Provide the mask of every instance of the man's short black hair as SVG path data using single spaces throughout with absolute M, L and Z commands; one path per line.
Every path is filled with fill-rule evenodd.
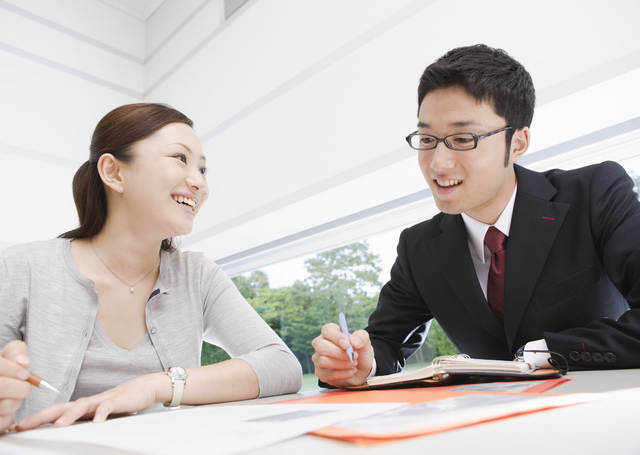
M 426 68 L 420 80 L 418 91 L 418 106 L 427 94 L 433 90 L 455 86 L 460 86 L 470 93 L 479 102 L 487 102 L 492 105 L 497 115 L 506 119 L 508 125 L 517 129 L 530 126 L 533 117 L 535 102 L 535 91 L 531 77 L 522 65 L 501 49 L 495 49 L 482 44 L 452 49 Z

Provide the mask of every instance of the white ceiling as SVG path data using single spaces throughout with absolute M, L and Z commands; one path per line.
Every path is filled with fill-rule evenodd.
M 234 273 L 277 260 L 353 240 L 370 233 L 405 225 L 430 216 L 429 194 L 403 138 L 415 127 L 417 81 L 424 67 L 452 47 L 480 42 L 505 49 L 527 67 L 537 85 L 538 105 L 533 127 L 533 144 L 524 161 L 531 167 L 558 154 L 598 143 L 635 144 L 640 113 L 640 1 L 613 0 L 604 5 L 598 0 L 543 0 L 525 3 L 508 0 L 348 0 L 251 0 L 226 21 L 222 0 L 166 0 L 162 2 L 114 2 L 99 0 L 0 0 L 0 181 L 6 195 L 18 192 L 23 210 L 17 214 L 14 197 L 0 201 L 0 212 L 10 215 L 11 222 L 0 225 L 0 242 L 17 243 L 51 237 L 74 227 L 77 222 L 69 185 L 76 167 L 86 159 L 90 135 L 98 120 L 114 106 L 141 100 L 167 102 L 193 118 L 211 165 L 209 180 L 213 196 L 199 216 L 193 233 L 182 240 L 185 248 L 202 250 Z
M 100 0 L 105 3 L 118 9 L 138 19 L 145 21 L 160 7 L 164 0 Z

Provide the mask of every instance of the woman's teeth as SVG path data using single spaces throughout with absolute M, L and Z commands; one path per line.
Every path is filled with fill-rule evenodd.
M 195 209 L 196 204 L 192 199 L 177 195 L 173 195 L 173 200 L 179 203 L 181 203 L 190 207 L 192 208 L 190 209 Z

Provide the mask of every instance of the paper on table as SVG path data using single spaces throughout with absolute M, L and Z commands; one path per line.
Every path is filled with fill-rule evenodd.
M 46 447 L 40 448 L 21 444 L 17 443 L 12 443 L 5 438 L 4 436 L 0 436 L 0 454 L 23 455 L 51 455 L 52 451 L 50 447 Z M 62 452 L 57 452 L 58 454 Z
M 558 378 L 539 381 L 521 381 L 488 383 L 453 385 L 429 388 L 406 388 L 379 390 L 365 389 L 358 391 L 332 390 L 325 390 L 320 393 L 283 400 L 274 404 L 336 404 L 359 403 L 398 403 L 402 402 L 414 404 L 433 400 L 436 395 L 445 392 L 466 392 L 515 393 L 541 393 L 570 380 L 565 378 Z
M 249 451 L 304 434 L 340 421 L 356 419 L 380 413 L 403 405 L 403 403 L 346 405 L 342 404 L 324 405 L 320 404 L 282 405 L 203 406 L 116 418 L 99 424 L 88 422 L 62 428 L 45 427 L 20 433 L 7 434 L 2 438 L 9 443 L 13 438 L 91 444 L 109 447 L 146 454 L 173 455 L 182 451 L 187 443 L 190 452 L 200 453 L 205 451 L 218 454 L 231 454 Z
M 522 414 L 593 401 L 604 398 L 600 394 L 574 394 L 560 395 L 488 393 L 438 392 L 431 394 L 430 399 L 384 413 L 366 417 L 313 431 L 315 435 L 364 444 L 371 444 L 409 437 L 422 436 L 475 424 Z

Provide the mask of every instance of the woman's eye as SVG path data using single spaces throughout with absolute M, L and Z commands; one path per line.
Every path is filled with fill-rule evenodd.
M 204 167 L 200 168 L 199 170 L 202 175 L 206 176 L 207 172 L 208 172 L 208 168 Z
M 178 154 L 178 155 L 173 156 L 184 163 L 188 162 L 186 156 L 182 154 Z

